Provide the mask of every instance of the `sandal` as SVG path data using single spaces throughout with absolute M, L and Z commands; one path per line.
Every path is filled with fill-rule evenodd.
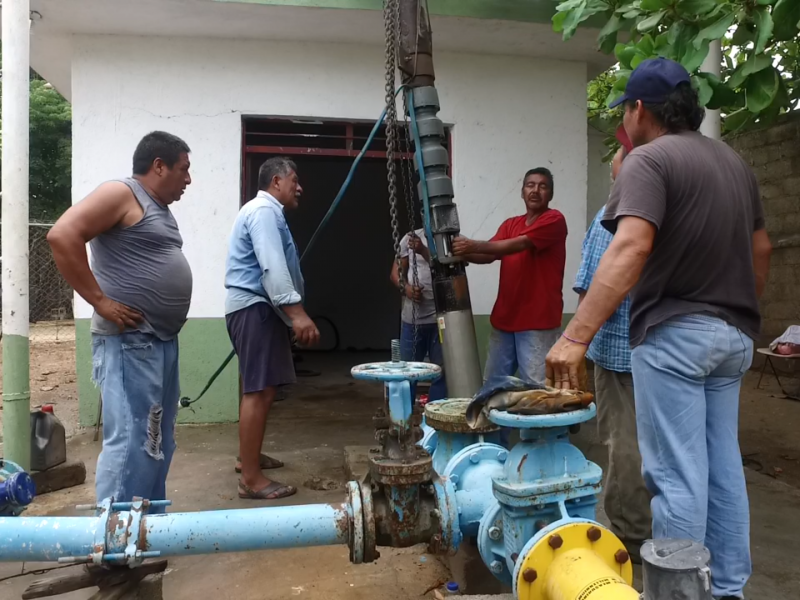
M 260 455 L 260 465 L 259 465 L 261 469 L 275 469 L 280 468 L 284 466 L 283 462 L 277 459 L 270 457 L 262 452 Z M 235 473 L 241 473 L 241 468 L 235 465 Z M 236 456 L 236 462 L 237 464 L 241 462 L 240 456 Z
M 273 481 L 263 489 L 256 491 L 239 481 L 239 485 L 238 494 L 240 499 L 271 500 L 275 500 L 291 496 L 295 494 L 298 490 L 294 486 L 283 484 L 277 481 Z

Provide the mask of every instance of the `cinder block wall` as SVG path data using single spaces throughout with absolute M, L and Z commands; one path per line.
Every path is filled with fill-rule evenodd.
M 784 331 L 789 325 L 800 324 L 800 115 L 792 114 L 779 119 L 777 123 L 769 128 L 747 132 L 725 140 L 752 166 L 759 181 L 766 218 L 766 227 L 774 248 L 768 285 L 761 301 L 761 311 L 763 319 L 761 346 L 765 346 Z M 796 375 L 800 374 L 800 365 L 793 369 Z M 784 368 L 790 361 L 779 361 Z

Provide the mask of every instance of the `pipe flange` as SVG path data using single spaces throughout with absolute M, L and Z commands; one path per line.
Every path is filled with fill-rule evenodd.
M 352 514 L 349 525 L 349 539 L 350 559 L 353 564 L 362 564 L 364 561 L 365 551 L 364 518 L 362 499 L 360 487 L 358 483 L 354 481 L 347 482 L 348 500 L 351 508 Z
M 503 513 L 501 505 L 496 500 L 481 518 L 477 537 L 479 553 L 484 562 L 495 577 L 505 585 L 512 587 L 512 577 L 513 563 L 506 554 L 503 525 Z M 509 561 L 512 566 L 509 568 Z
M 418 362 L 389 361 L 389 362 L 368 363 L 356 366 L 351 369 L 351 375 L 356 379 L 388 382 L 393 381 L 431 381 L 437 379 L 442 373 L 441 367 L 430 363 Z
M 396 459 L 379 456 L 370 456 L 370 475 L 374 481 L 387 485 L 407 485 L 420 484 L 430 480 L 432 472 L 432 457 L 422 447 L 414 446 L 414 453 L 407 459 Z
M 485 442 L 471 445 L 461 450 L 452 457 L 445 468 L 443 475 L 454 485 L 457 490 L 463 488 L 463 481 L 467 469 L 483 461 L 497 463 L 498 471 L 497 475 L 499 476 L 503 465 L 507 459 L 508 455 L 508 451 L 500 445 Z
M 429 550 L 432 554 L 455 555 L 462 541 L 463 537 L 459 524 L 459 516 L 455 489 L 452 483 L 447 479 L 434 474 L 431 482 L 434 489 L 434 496 L 436 503 L 434 514 L 439 523 L 439 532 L 434 535 L 429 544 Z
M 146 511 L 145 506 L 145 499 L 135 496 L 132 500 L 131 507 L 128 513 L 130 517 L 128 521 L 127 534 L 127 545 L 124 552 L 125 558 L 125 564 L 132 567 L 139 566 L 143 561 L 142 553 L 145 551 L 145 538 L 141 536 L 143 523 L 142 518 Z
M 371 486 L 367 483 L 359 486 L 362 504 L 363 522 L 364 539 L 363 562 L 368 563 L 374 562 L 380 555 L 376 547 L 376 527 Z
M 430 427 L 439 431 L 454 433 L 475 434 L 495 432 L 499 430 L 498 426 L 490 423 L 488 426 L 474 429 L 469 426 L 466 419 L 466 410 L 472 400 L 467 398 L 452 398 L 428 403 L 425 407 L 425 420 Z
M 513 590 L 515 598 L 519 600 L 546 600 L 545 587 L 547 570 L 558 556 L 576 549 L 587 549 L 592 551 L 604 562 L 628 585 L 632 585 L 633 575 L 631 560 L 620 561 L 620 551 L 624 552 L 627 560 L 627 552 L 623 543 L 609 530 L 594 521 L 583 519 L 562 519 L 540 530 L 524 547 L 520 553 L 513 574 Z

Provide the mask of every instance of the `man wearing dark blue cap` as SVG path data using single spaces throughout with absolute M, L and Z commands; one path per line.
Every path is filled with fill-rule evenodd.
M 760 329 L 758 299 L 766 284 L 771 246 L 766 233 L 757 180 L 745 162 L 725 144 L 698 134 L 704 114 L 685 68 L 672 61 L 661 58 L 643 61 L 630 76 L 624 95 L 615 103 L 624 105 L 624 127 L 634 147 L 616 181 L 602 223 L 615 235 L 576 314 L 547 358 L 547 376 L 557 388 L 577 388 L 584 374 L 586 349 L 596 333 L 630 291 L 631 295 L 630 331 L 638 433 L 645 481 L 652 495 L 653 537 L 690 539 L 706 544 L 712 555 L 712 593 L 718 599 L 743 598 L 743 589 L 751 573 L 748 501 L 738 441 L 738 413 L 741 378 L 752 362 L 753 342 Z

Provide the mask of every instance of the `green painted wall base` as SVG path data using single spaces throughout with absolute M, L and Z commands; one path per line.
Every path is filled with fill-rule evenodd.
M 201 391 L 208 379 L 219 366 L 231 350 L 224 318 L 212 319 L 190 319 L 180 334 L 180 362 L 182 395 L 193 398 Z M 238 421 L 238 365 L 235 359 L 227 367 L 200 401 L 192 405 L 192 409 L 180 409 L 178 423 L 217 423 Z M 86 319 L 76 320 L 76 358 L 79 398 L 79 419 L 82 426 L 94 426 L 96 422 L 99 396 L 99 390 L 91 380 L 92 367 L 90 321 Z M 475 315 L 476 334 L 482 369 L 485 364 L 491 327 L 488 315 Z M 565 314 L 562 325 L 566 326 L 573 314 Z
M 18 463 L 24 470 L 30 470 L 31 451 L 30 434 L 30 367 L 29 338 L 21 335 L 6 334 L 2 340 L 3 376 L 3 458 Z
M 194 398 L 202 389 L 210 376 L 219 366 L 232 349 L 228 336 L 224 318 L 212 319 L 190 319 L 180 334 L 180 362 L 182 395 Z M 239 389 L 238 384 L 238 363 L 234 359 L 214 383 L 203 398 L 189 408 L 179 410 L 178 423 L 209 423 L 234 422 L 238 420 Z M 95 426 L 100 392 L 91 380 L 92 367 L 90 321 L 86 319 L 76 320 L 76 362 L 78 378 L 79 404 L 79 418 L 81 426 Z

